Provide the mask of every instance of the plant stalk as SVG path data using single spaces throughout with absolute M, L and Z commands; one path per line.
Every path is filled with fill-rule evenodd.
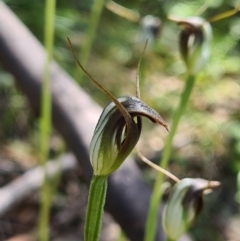
M 84 232 L 84 241 L 98 241 L 101 229 L 103 211 L 106 197 L 107 185 L 107 177 L 105 176 L 98 176 L 94 175 L 91 180 L 89 193 L 87 210 L 85 223 Z
M 51 102 L 50 79 L 50 64 L 53 57 L 54 28 L 54 24 L 55 8 L 56 3 L 55 0 L 46 0 L 45 7 L 45 21 L 44 40 L 46 51 L 46 57 L 45 66 L 42 85 L 41 98 L 41 107 L 40 130 L 40 150 L 39 161 L 41 165 L 45 165 L 46 161 L 48 158 L 49 143 L 51 128 Z M 38 223 L 38 239 L 41 241 L 49 241 L 49 214 L 51 202 L 51 188 L 47 176 L 46 169 L 45 171 L 44 183 L 41 188 L 41 202 L 39 218 Z
M 160 166 L 164 169 L 166 169 L 168 164 L 172 148 L 172 143 L 180 120 L 185 110 L 188 101 L 195 82 L 195 76 L 193 75 L 189 75 L 186 81 L 185 87 L 181 95 L 181 99 L 178 107 L 173 116 L 173 120 L 169 135 L 167 139 L 167 141 L 164 148 L 162 158 L 159 165 Z M 144 240 L 147 241 L 154 241 L 155 239 L 156 232 L 157 228 L 157 217 L 159 204 L 161 200 L 162 195 L 161 188 L 160 188 L 164 180 L 164 174 L 160 172 L 159 172 L 156 179 L 154 186 L 153 192 L 151 197 L 149 210 L 147 219 L 145 235 Z

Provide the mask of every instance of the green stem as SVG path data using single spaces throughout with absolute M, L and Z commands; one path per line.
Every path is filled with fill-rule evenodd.
M 55 0 L 46 0 L 45 7 L 45 27 L 44 34 L 45 38 L 44 40 L 46 51 L 46 57 L 44 73 L 42 85 L 41 100 L 41 108 L 40 131 L 40 147 L 39 145 L 40 153 L 39 160 L 41 165 L 45 165 L 48 155 L 49 141 L 51 129 L 51 103 L 50 80 L 50 65 L 52 58 L 53 53 L 54 31 L 54 27 L 55 5 L 56 5 Z M 51 203 L 51 188 L 45 171 L 44 183 L 41 188 L 41 204 L 39 217 L 38 230 L 38 239 L 41 241 L 48 241 L 49 237 L 48 224 L 50 207 Z
M 172 148 L 172 143 L 180 120 L 182 115 L 183 114 L 185 109 L 195 82 L 195 76 L 191 75 L 189 75 L 186 82 L 185 87 L 183 91 L 181 96 L 181 100 L 179 105 L 173 116 L 173 120 L 169 135 L 163 151 L 163 155 L 161 161 L 159 165 L 163 168 L 166 169 L 168 164 Z M 144 241 L 153 241 L 155 237 L 157 226 L 157 219 L 158 209 L 159 203 L 161 199 L 162 193 L 160 188 L 164 180 L 164 174 L 160 172 L 159 173 L 155 182 L 153 193 L 151 197 L 150 205 L 147 219 L 145 237 Z
M 237 194 L 236 195 L 238 204 L 240 204 L 240 170 L 237 175 L 237 181 L 236 179 L 237 183 L 236 182 L 237 185 Z M 239 212 L 240 210 L 240 205 L 239 207 Z
M 107 177 L 103 176 L 95 176 L 95 174 L 92 178 L 90 185 L 89 195 L 88 200 L 88 204 L 86 216 L 84 232 L 84 241 L 98 241 L 99 238 L 102 221 L 103 210 L 105 202 L 107 186 Z
M 89 57 L 96 31 L 104 4 L 105 2 L 105 0 L 95 0 L 92 6 L 91 15 L 88 24 L 87 31 L 85 35 L 85 39 L 80 51 L 79 58 L 78 58 L 83 66 L 85 67 Z M 83 71 L 80 71 L 78 66 L 77 65 L 74 74 L 74 79 L 78 81 L 79 85 L 80 84 L 83 76 Z

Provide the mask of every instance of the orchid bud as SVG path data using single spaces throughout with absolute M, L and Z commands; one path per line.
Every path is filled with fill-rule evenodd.
M 212 36 L 212 32 L 210 24 L 205 20 L 199 17 L 191 17 L 183 19 L 171 19 L 178 23 L 183 29 L 180 35 L 180 52 L 190 74 L 196 75 L 205 65 L 210 55 L 210 47 Z
M 209 181 L 202 179 L 185 178 L 180 181 L 174 186 L 166 205 L 163 214 L 163 227 L 166 234 L 170 240 L 177 240 L 191 225 L 200 212 L 203 205 L 203 194 L 207 194 L 214 188 L 220 185 L 220 183 L 216 181 Z
M 127 157 L 133 149 L 137 143 L 139 139 L 141 132 L 142 122 L 141 117 L 144 116 L 148 118 L 153 122 L 158 123 L 162 125 L 167 129 L 167 125 L 158 113 L 149 107 L 144 103 L 136 97 L 131 97 L 127 96 L 118 98 L 118 100 L 124 108 L 130 115 L 130 119 L 126 124 L 126 120 L 116 105 L 112 102 L 106 106 L 101 115 L 94 132 L 93 137 L 91 141 L 90 148 L 90 160 L 94 171 L 94 175 L 99 176 L 108 176 L 118 168 Z
M 148 44 L 150 47 L 153 43 L 155 39 L 156 40 L 159 35 L 161 30 L 162 24 L 161 20 L 157 17 L 155 17 L 151 15 L 147 15 L 142 18 L 140 22 L 140 31 L 139 38 L 140 42 L 145 43 L 147 39 L 148 40 Z

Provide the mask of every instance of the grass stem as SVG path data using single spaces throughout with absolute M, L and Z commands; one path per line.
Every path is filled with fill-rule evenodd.
M 52 59 L 53 53 L 54 31 L 54 27 L 55 5 L 56 5 L 55 0 L 46 0 L 45 7 L 45 19 L 44 42 L 46 50 L 46 57 L 45 66 L 42 85 L 41 98 L 41 107 L 40 130 L 40 153 L 39 160 L 41 165 L 45 164 L 48 157 L 49 145 L 49 141 L 51 129 L 51 103 L 50 80 L 50 64 Z M 45 170 L 45 175 L 44 182 L 41 188 L 41 203 L 39 219 L 38 224 L 38 240 L 43 241 L 49 241 L 49 229 L 48 231 L 49 214 L 51 202 L 51 189 L 47 175 Z
M 93 3 L 90 18 L 88 24 L 87 31 L 85 35 L 84 42 L 82 46 L 81 45 L 81 50 L 78 58 L 83 66 L 85 67 L 89 58 L 90 53 L 94 39 L 96 30 L 98 25 L 102 10 L 105 3 L 105 0 L 95 0 Z M 74 72 L 74 79 L 77 80 L 78 83 L 81 84 L 82 78 L 84 73 L 83 72 L 79 70 L 78 66 L 76 66 L 76 68 Z

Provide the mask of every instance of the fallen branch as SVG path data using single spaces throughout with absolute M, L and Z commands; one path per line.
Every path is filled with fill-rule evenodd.
M 29 196 L 42 185 L 44 179 L 45 167 L 48 178 L 52 178 L 59 172 L 64 172 L 73 169 L 77 167 L 77 163 L 76 159 L 73 155 L 69 154 L 65 154 L 60 158 L 58 160 L 50 161 L 43 167 L 38 166 L 28 171 L 7 185 L 0 189 L 0 217 L 4 215 L 8 211 Z

